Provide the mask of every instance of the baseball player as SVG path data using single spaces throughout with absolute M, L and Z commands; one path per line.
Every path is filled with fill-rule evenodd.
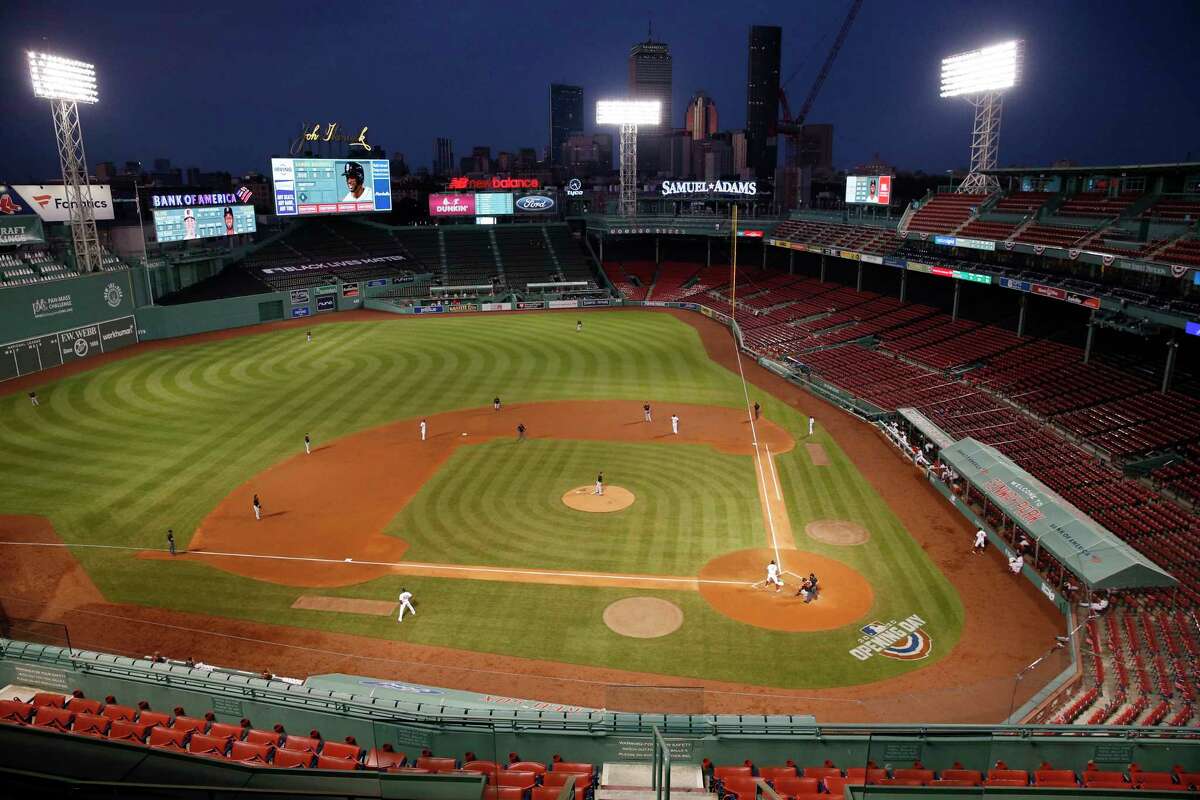
M 643 406 L 644 420 L 646 423 L 650 423 L 652 420 L 651 406 L 647 401 Z
M 493 407 L 495 411 L 501 410 L 501 401 L 498 396 L 493 399 Z
M 258 495 L 254 493 L 252 505 L 256 520 L 261 520 L 262 516 L 262 509 L 260 500 Z
M 753 415 L 755 420 L 758 420 L 760 418 L 761 408 L 760 404 L 756 401 L 753 406 Z
M 311 440 L 309 434 L 306 433 L 304 437 L 304 446 L 306 454 L 311 454 Z
M 676 414 L 672 414 L 670 418 L 671 419 L 672 433 L 676 435 L 679 433 L 679 418 Z
M 29 391 L 28 395 L 32 405 L 36 407 L 40 405 L 39 400 L 35 391 Z
M 306 334 L 306 343 L 311 343 L 312 340 L 312 336 L 311 331 L 307 331 Z
M 603 494 L 603 475 L 602 470 L 597 476 L 594 486 L 594 494 L 602 496 Z
M 1009 568 L 1013 575 L 1020 575 L 1024 565 L 1024 560 L 1020 554 L 1016 553 L 1008 561 Z
M 517 427 L 517 438 L 518 442 L 525 441 L 526 437 L 526 427 L 523 423 L 519 423 Z
M 419 424 L 421 441 L 426 441 L 427 433 L 427 423 L 425 419 L 421 419 Z
M 987 540 L 985 531 L 982 528 L 976 531 L 974 542 L 974 553 L 978 555 L 983 553 L 985 549 Z
M 576 327 L 576 331 L 581 333 L 582 329 L 582 322 L 581 320 L 577 320 Z
M 773 583 L 776 588 L 776 592 L 780 591 L 784 584 L 783 580 L 781 579 L 779 567 L 775 561 L 771 560 L 767 567 L 767 575 L 764 584 L 764 588 Z
M 167 539 L 169 554 L 173 557 L 176 553 L 176 547 L 172 529 L 169 529 L 167 535 Z
M 808 419 L 808 436 L 812 436 L 814 432 L 815 424 L 815 417 L 810 416 Z
M 404 613 L 406 609 L 415 617 L 416 611 L 411 601 L 413 594 L 406 589 L 402 587 L 399 597 L 400 606 L 399 611 L 398 622 L 402 622 Z

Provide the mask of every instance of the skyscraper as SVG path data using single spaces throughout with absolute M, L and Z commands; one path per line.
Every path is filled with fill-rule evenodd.
M 685 115 L 684 128 L 690 133 L 692 140 L 702 140 L 711 137 L 719 129 L 717 108 L 715 102 L 702 90 L 698 90 L 688 105 Z
M 638 133 L 639 172 L 658 172 L 660 160 L 657 135 L 670 129 L 674 122 L 672 107 L 673 60 L 667 44 L 650 39 L 636 44 L 631 49 L 629 60 L 629 93 L 631 98 L 646 100 L 660 100 L 661 114 L 659 126 Z
M 435 152 L 433 164 L 433 174 L 436 176 L 450 175 L 453 170 L 454 160 L 451 139 L 438 137 L 435 142 Z
M 550 84 L 550 141 L 549 160 L 552 165 L 559 166 L 563 164 L 563 146 L 571 136 L 583 133 L 583 111 L 584 105 L 583 88 L 579 86 L 560 84 Z
M 746 120 L 747 160 L 749 168 L 761 179 L 773 176 L 777 160 L 777 149 L 775 129 L 779 111 L 780 60 L 781 54 L 781 28 L 777 26 L 755 26 L 750 27 L 748 49 L 747 108 Z

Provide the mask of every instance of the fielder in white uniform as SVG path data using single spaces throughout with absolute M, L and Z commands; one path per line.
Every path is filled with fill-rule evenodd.
M 679 417 L 672 413 L 671 418 L 672 433 L 677 435 L 679 432 Z
M 601 471 L 597 476 L 594 486 L 594 495 L 603 495 L 603 474 Z
M 651 405 L 648 402 L 643 405 L 644 421 L 648 423 L 652 421 Z
M 403 587 L 399 596 L 400 609 L 399 610 L 398 622 L 402 621 L 406 609 L 415 617 L 416 611 L 411 602 L 412 593 Z
M 309 434 L 305 434 L 304 439 L 304 446 L 306 454 L 311 454 L 311 442 Z
M 252 505 L 256 520 L 261 520 L 262 511 L 260 499 L 256 493 L 253 498 Z
M 808 420 L 808 435 L 811 436 L 813 435 L 815 424 L 815 417 L 810 416 Z
M 974 546 L 974 551 L 977 555 L 983 553 L 986 545 L 986 532 L 982 529 L 978 529 L 975 535 Z
M 425 441 L 427 432 L 427 425 L 426 420 L 422 419 L 419 424 L 420 430 L 421 441 Z
M 765 588 L 770 584 L 775 584 L 777 593 L 783 587 L 784 583 L 780 576 L 780 572 L 779 567 L 773 559 L 767 566 L 767 576 L 763 587 Z

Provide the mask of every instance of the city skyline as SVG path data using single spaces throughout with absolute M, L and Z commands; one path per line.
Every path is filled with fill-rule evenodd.
M 645 8 L 626 3 L 500 29 L 471 12 L 490 7 L 467 2 L 455 13 L 377 6 L 364 12 L 377 24 L 403 31 L 403 48 L 384 54 L 359 48 L 352 78 L 337 69 L 339 55 L 316 46 L 320 29 L 307 21 L 306 8 L 318 20 L 328 8 L 314 3 L 269 4 L 190 19 L 186 24 L 149 2 L 133 2 L 116 11 L 71 2 L 49 7 L 7 4 L 0 18 L 11 45 L 0 88 L 0 103 L 9 111 L 0 148 L 0 177 L 15 181 L 52 178 L 58 171 L 48 113 L 29 91 L 23 56 L 26 47 L 43 48 L 97 64 L 101 102 L 82 113 L 90 163 L 165 158 L 206 171 L 261 172 L 307 120 L 340 121 L 345 128 L 369 125 L 371 139 L 416 168 L 431 165 L 435 138 L 449 138 L 461 154 L 480 144 L 508 153 L 549 143 L 545 95 L 551 82 L 582 86 L 586 97 L 583 133 L 594 134 L 594 99 L 626 95 L 628 52 L 647 33 Z M 834 124 L 836 167 L 845 168 L 879 155 L 900 168 L 935 172 L 965 165 L 971 111 L 965 103 L 937 98 L 936 69 L 941 57 L 1011 36 L 1026 38 L 1029 80 L 1006 102 L 1001 164 L 1039 165 L 1065 158 L 1086 165 L 1200 159 L 1198 110 L 1188 102 L 1189 43 L 1200 30 L 1195 3 L 1162 2 L 1149 13 L 1083 3 L 1017 4 L 999 8 L 937 2 L 864 7 L 808 121 Z M 688 15 L 656 11 L 652 37 L 669 45 L 673 58 L 673 106 L 683 109 L 696 86 L 705 86 L 719 108 L 724 131 L 745 128 L 747 33 L 756 24 L 781 26 L 782 77 L 793 107 L 802 100 L 849 4 L 836 3 L 796 9 L 752 2 L 732 9 L 704 2 L 687 5 Z M 272 31 L 271 40 L 258 38 L 247 56 L 233 46 L 212 48 L 229 30 Z M 1123 35 L 1120 60 L 1088 44 L 1119 32 Z M 278 41 L 312 44 L 304 64 L 278 64 L 292 49 Z M 120 47 L 121 38 L 134 26 L 144 35 L 137 48 Z M 69 19 L 79 32 L 60 32 Z

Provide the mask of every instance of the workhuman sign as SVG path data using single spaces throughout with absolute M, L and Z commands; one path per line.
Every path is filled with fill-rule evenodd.
M 661 195 L 666 196 L 682 194 L 733 195 L 744 196 L 753 196 L 757 194 L 757 181 L 663 181 L 661 185 Z

